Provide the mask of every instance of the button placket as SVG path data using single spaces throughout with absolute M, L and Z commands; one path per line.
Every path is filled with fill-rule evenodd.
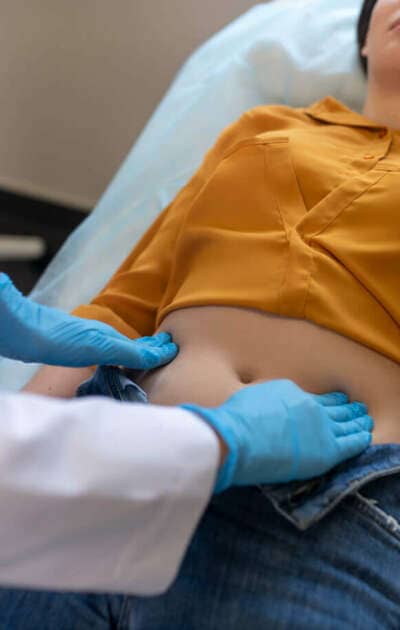
M 357 198 L 365 193 L 371 187 L 377 184 L 381 178 L 385 176 L 386 172 L 382 170 L 373 168 L 365 172 L 350 178 L 346 180 L 331 192 L 317 204 L 309 210 L 308 214 L 300 221 L 296 228 L 301 235 L 307 233 L 310 238 L 318 235 L 331 223 L 336 220 L 341 213 Z

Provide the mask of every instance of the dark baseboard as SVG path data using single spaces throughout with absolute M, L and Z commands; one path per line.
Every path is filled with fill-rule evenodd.
M 39 259 L 32 261 L 0 261 L 0 270 L 9 274 L 19 289 L 25 293 L 31 290 L 33 286 L 50 261 L 68 236 L 87 216 L 87 211 L 77 209 L 4 190 L 0 190 L 0 235 L 39 236 L 46 242 L 46 253 Z

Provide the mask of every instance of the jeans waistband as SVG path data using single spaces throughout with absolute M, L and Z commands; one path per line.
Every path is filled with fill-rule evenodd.
M 378 478 L 396 474 L 400 474 L 400 444 L 390 443 L 384 444 L 372 445 L 359 455 L 343 462 L 321 476 L 305 481 L 294 481 L 283 484 L 271 484 L 259 486 L 263 495 L 269 499 L 277 511 L 299 529 L 304 530 L 320 520 L 325 516 L 348 495 L 353 493 L 369 482 Z

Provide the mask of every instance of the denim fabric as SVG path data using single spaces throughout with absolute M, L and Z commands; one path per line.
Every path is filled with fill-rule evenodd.
M 339 465 L 324 475 L 310 480 L 245 488 L 234 488 L 213 498 L 199 525 L 188 550 L 176 581 L 165 595 L 149 598 L 101 594 L 36 593 L 28 591 L 0 590 L 0 628 L 7 630 L 38 629 L 77 630 L 115 628 L 123 630 L 333 630 L 400 630 L 400 444 L 372 445 L 360 455 Z M 102 368 L 80 390 L 80 395 L 105 394 L 124 400 L 147 401 L 145 392 L 115 368 Z
M 132 380 L 126 377 L 123 370 L 110 366 L 103 366 L 98 368 L 92 377 L 81 384 L 78 388 L 76 394 L 77 397 L 90 396 L 104 396 L 111 397 L 118 400 L 130 402 L 148 403 L 148 399 L 146 393 Z M 130 375 L 140 374 L 143 372 L 130 370 Z

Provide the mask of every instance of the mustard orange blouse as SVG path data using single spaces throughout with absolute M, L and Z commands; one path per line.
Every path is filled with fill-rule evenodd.
M 225 129 L 192 178 L 160 215 L 98 296 L 89 304 L 78 307 L 74 312 L 78 316 L 104 321 L 132 338 L 152 334 L 167 314 L 175 309 L 198 305 L 228 305 L 254 308 L 290 317 L 306 319 L 353 339 L 400 363 L 400 132 L 375 123 L 329 96 L 307 108 L 295 108 L 279 105 L 258 106 L 244 113 L 239 120 Z

